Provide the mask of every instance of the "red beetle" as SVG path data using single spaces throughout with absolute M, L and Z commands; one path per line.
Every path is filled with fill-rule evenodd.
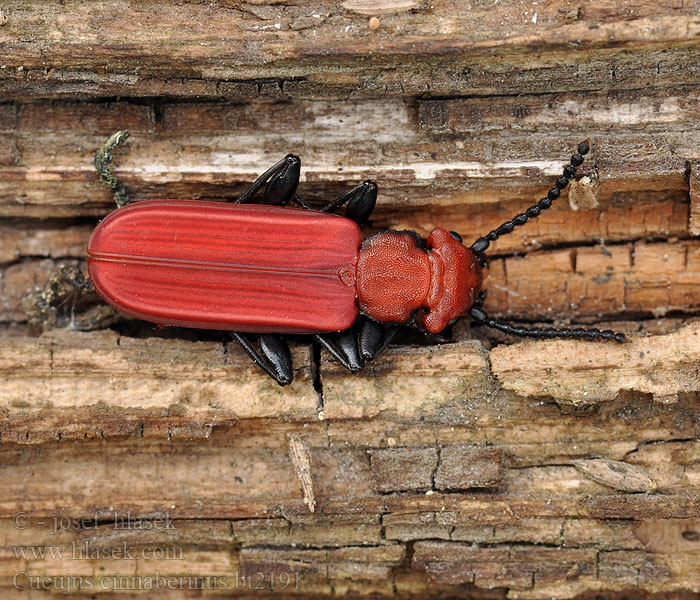
M 623 335 L 595 329 L 524 328 L 491 319 L 480 309 L 483 254 L 491 242 L 549 207 L 576 172 L 589 148 L 587 140 L 579 148 L 546 198 L 466 248 L 458 234 L 435 227 L 424 245 L 413 231 L 385 231 L 362 240 L 360 227 L 372 213 L 377 197 L 377 185 L 369 180 L 319 210 L 310 209 L 296 194 L 300 170 L 300 158 L 289 155 L 269 169 L 232 203 L 179 200 L 152 200 L 121 206 L 96 227 L 88 245 L 88 270 L 96 290 L 110 304 L 125 313 L 159 324 L 230 331 L 254 361 L 282 386 L 292 381 L 293 369 L 284 334 L 311 334 L 349 370 L 357 371 L 387 345 L 398 325 L 415 324 L 435 334 L 459 317 L 469 313 L 477 322 L 518 336 L 624 340 Z M 109 171 L 110 150 L 127 137 L 126 131 L 113 135 L 95 161 L 99 174 L 124 200 L 126 190 Z M 262 205 L 247 203 L 267 183 Z M 345 217 L 331 213 L 346 204 Z M 293 201 L 302 208 L 283 207 Z M 257 335 L 257 348 L 248 334 Z

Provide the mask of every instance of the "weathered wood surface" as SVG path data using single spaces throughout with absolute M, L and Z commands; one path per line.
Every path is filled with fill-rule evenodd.
M 576 343 L 545 343 L 560 360 L 543 368 L 550 378 L 532 377 L 504 347 L 491 351 L 489 360 L 477 343 L 466 343 L 417 350 L 394 349 L 372 366 L 371 378 L 350 380 L 332 363 L 322 363 L 322 399 L 304 375 L 282 395 L 252 369 L 240 350 L 207 343 L 169 344 L 163 349 L 147 340 L 118 339 L 107 333 L 52 333 L 38 339 L 11 338 L 1 366 L 3 426 L 0 459 L 4 476 L 0 526 L 5 552 L 3 582 L 22 569 L 55 577 L 67 570 L 90 578 L 108 568 L 124 574 L 157 572 L 183 576 L 196 565 L 197 573 L 233 576 L 248 573 L 301 573 L 302 591 L 329 593 L 329 577 L 341 584 L 360 577 L 368 589 L 389 595 L 392 586 L 406 585 L 415 593 L 429 593 L 425 572 L 441 586 L 469 584 L 478 589 L 508 588 L 512 597 L 570 596 L 588 590 L 622 590 L 636 585 L 648 590 L 695 589 L 698 578 L 697 409 L 697 353 L 698 325 L 667 336 L 637 339 L 614 358 L 596 343 L 582 372 Z M 129 547 L 139 560 L 16 557 L 12 546 L 69 546 L 73 542 L 99 548 Z M 583 410 L 513 395 L 518 385 L 541 386 L 522 395 L 576 401 L 549 384 L 577 374 L 580 389 L 595 388 L 602 375 L 619 383 L 586 398 Z M 304 502 L 289 450 L 289 436 L 296 435 L 309 451 L 316 507 L 312 515 Z M 147 531 L 113 527 L 114 515 L 128 513 L 173 519 L 172 528 Z M 98 522 L 52 534 L 54 517 L 97 515 Z M 143 547 L 183 552 L 182 559 L 143 560 Z M 653 382 L 646 381 L 642 353 L 653 353 L 660 364 Z M 661 403 L 643 397 L 650 385 L 662 390 Z M 25 512 L 33 518 L 26 530 L 11 523 Z M 676 404 L 665 404 L 668 392 L 680 395 Z M 671 355 L 681 347 L 687 357 Z
M 189 598 L 205 587 L 209 596 L 320 597 L 624 598 L 689 599 L 700 593 L 700 474 L 698 467 L 700 260 L 700 136 L 700 3 L 682 2 L 427 3 L 410 0 L 323 2 L 32 2 L 3 3 L 0 11 L 0 592 L 3 597 L 47 598 L 72 586 L 80 598 L 110 589 L 110 598 Z M 40 330 L 27 322 L 21 298 L 59 265 L 79 264 L 92 227 L 114 204 L 93 173 L 92 154 L 106 136 L 125 127 L 134 135 L 117 153 L 115 168 L 138 200 L 156 197 L 231 198 L 267 166 L 291 150 L 303 157 L 301 195 L 316 204 L 371 176 L 381 185 L 378 207 L 366 231 L 413 228 L 423 236 L 440 224 L 472 240 L 541 198 L 579 140 L 590 136 L 593 148 L 580 172 L 588 179 L 540 217 L 492 246 L 486 307 L 493 315 L 535 322 L 584 322 L 633 332 L 625 346 L 558 341 L 517 343 L 460 323 L 449 344 L 418 346 L 408 337 L 355 376 L 299 340 L 293 346 L 296 382 L 283 390 L 258 372 L 239 348 L 218 336 L 121 322 L 114 331 Z M 61 322 L 80 323 L 82 306 L 66 301 Z M 115 518 L 148 518 L 147 527 L 114 525 Z
M 700 377 L 695 359 L 700 351 L 700 325 L 696 322 L 664 335 L 634 337 L 630 343 L 611 346 L 605 343 L 588 343 L 582 355 L 580 342 L 571 341 L 525 342 L 510 346 L 499 346 L 487 353 L 478 342 L 472 341 L 420 348 L 396 348 L 368 366 L 366 377 L 347 376 L 341 366 L 324 358 L 318 367 L 305 345 L 298 345 L 294 354 L 298 368 L 295 383 L 284 389 L 262 377 L 237 345 L 156 338 L 135 339 L 108 332 L 50 332 L 38 338 L 17 336 L 5 338 L 0 366 L 3 386 L 0 406 L 8 420 L 2 423 L 4 440 L 19 426 L 18 442 L 30 437 L 49 416 L 71 415 L 69 422 L 85 411 L 105 410 L 119 424 L 120 418 L 140 421 L 143 417 L 172 416 L 175 421 L 200 419 L 235 424 L 241 419 L 276 418 L 294 420 L 374 418 L 382 415 L 409 422 L 438 413 L 449 420 L 459 417 L 464 410 L 459 398 L 469 398 L 478 402 L 500 388 L 518 393 L 522 397 L 547 398 L 561 404 L 590 406 L 614 400 L 623 392 L 650 394 L 659 402 L 700 391 Z M 320 370 L 320 389 L 311 385 L 311 368 Z M 57 427 L 61 421 L 52 421 L 47 430 Z M 649 373 L 648 364 L 655 365 L 653 374 Z
M 162 197 L 231 198 L 263 168 L 293 150 L 303 161 L 301 194 L 313 201 L 339 194 L 351 183 L 374 177 L 380 186 L 379 217 L 392 224 L 416 208 L 456 217 L 461 226 L 466 212 L 494 211 L 493 203 L 508 200 L 521 207 L 548 189 L 578 141 L 591 136 L 594 148 L 581 172 L 590 176 L 594 193 L 601 201 L 634 204 L 651 191 L 653 200 L 687 198 L 689 164 L 700 159 L 700 137 L 695 126 L 700 104 L 696 87 L 670 90 L 654 88 L 640 100 L 637 92 L 535 95 L 510 99 L 476 98 L 468 100 L 362 99 L 338 102 L 302 100 L 291 103 L 138 103 L 57 104 L 44 102 L 0 105 L 0 181 L 0 214 L 7 216 L 54 217 L 102 216 L 112 209 L 111 197 L 95 177 L 91 156 L 106 136 L 118 129 L 131 129 L 133 137 L 117 158 L 117 173 L 132 187 L 135 199 Z M 655 219 L 653 202 L 642 208 L 650 221 Z
M 431 4 L 423 1 L 343 2 L 250 3 L 229 1 L 211 4 L 149 1 L 127 11 L 118 0 L 102 0 L 91 3 L 27 0 L 4 7 L 0 38 L 4 55 L 0 75 L 7 96 L 88 96 L 235 97 L 246 101 L 260 96 L 329 97 L 440 94 L 511 94 L 565 90 L 637 89 L 651 83 L 664 87 L 697 82 L 698 71 L 686 68 L 697 60 L 700 19 L 696 0 L 625 3 L 609 2 L 583 3 L 561 0 L 539 5 L 508 1 L 496 3 L 467 3 L 452 1 Z

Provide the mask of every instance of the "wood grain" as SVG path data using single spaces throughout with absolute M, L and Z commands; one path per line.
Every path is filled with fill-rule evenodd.
M 624 8 L 608 1 L 593 6 L 562 0 L 538 7 L 506 2 L 464 10 L 459 1 L 399 8 L 390 2 L 393 14 L 386 14 L 382 3 L 374 5 L 380 26 L 373 29 L 365 12 L 335 3 L 252 4 L 233 2 L 209 5 L 150 2 L 130 15 L 116 0 L 71 4 L 70 19 L 63 18 L 65 9 L 59 1 L 43 2 L 33 0 L 7 10 L 0 34 L 4 52 L 3 86 L 7 95 L 43 97 L 186 96 L 234 97 L 245 100 L 261 96 L 346 96 L 358 94 L 379 97 L 391 94 L 502 94 L 570 89 L 574 80 L 581 90 L 639 88 L 651 81 L 660 86 L 696 81 L 697 73 L 684 67 L 695 61 L 697 49 L 692 43 L 700 29 L 696 2 L 639 3 Z
M 302 100 L 291 103 L 125 103 L 15 103 L 0 105 L 0 130 L 9 149 L 4 159 L 0 153 L 0 215 L 23 217 L 102 216 L 113 209 L 113 202 L 93 171 L 92 156 L 105 137 L 118 129 L 129 129 L 133 135 L 126 148 L 118 152 L 116 171 L 132 189 L 133 199 L 180 197 L 223 199 L 235 196 L 262 171 L 292 150 L 303 161 L 301 193 L 312 202 L 322 202 L 371 176 L 380 184 L 379 210 L 445 210 L 447 218 L 479 212 L 483 206 L 508 200 L 531 204 L 548 190 L 577 143 L 590 136 L 594 148 L 581 172 L 590 176 L 595 197 L 623 206 L 640 199 L 639 192 L 672 195 L 679 201 L 688 199 L 687 163 L 699 159 L 700 140 L 693 125 L 698 103 L 687 101 L 687 90 L 680 88 L 674 98 L 661 88 L 649 91 L 650 97 L 603 95 L 532 95 L 523 115 L 499 128 L 487 125 L 498 117 L 488 96 L 465 103 L 456 100 L 362 99 L 337 102 Z M 428 127 L 425 122 L 426 105 L 439 104 L 448 116 L 445 127 Z M 638 132 L 658 109 L 666 111 L 664 131 L 649 127 L 648 135 L 640 139 Z M 575 117 L 552 131 L 541 124 L 563 112 L 573 112 Z M 594 108 L 594 119 L 577 118 Z M 614 139 L 608 134 L 612 126 L 616 131 Z
M 0 524 L 6 554 L 4 582 L 23 569 L 56 579 L 68 570 L 88 578 L 108 567 L 120 573 L 203 574 L 225 575 L 227 587 L 247 573 L 299 573 L 306 589 L 328 594 L 328 578 L 342 586 L 360 578 L 366 590 L 386 580 L 420 593 L 431 585 L 448 587 L 465 583 L 485 591 L 504 587 L 532 598 L 542 593 L 570 595 L 592 588 L 609 591 L 636 585 L 659 590 L 694 587 L 694 533 L 700 521 L 697 511 L 697 382 L 677 377 L 678 367 L 667 355 L 660 359 L 682 400 L 673 405 L 630 399 L 637 388 L 631 365 L 617 361 L 624 381 L 605 398 L 588 396 L 585 409 L 570 408 L 568 397 L 547 387 L 549 380 L 564 381 L 576 373 L 576 390 L 601 382 L 590 361 L 583 373 L 574 363 L 569 376 L 564 352 L 558 351 L 560 373 L 535 378 L 515 365 L 506 373 L 498 365 L 512 361 L 493 350 L 489 361 L 477 344 L 453 344 L 433 349 L 392 349 L 373 366 L 371 397 L 330 362 L 323 363 L 323 417 L 320 421 L 312 385 L 301 376 L 294 393 L 272 405 L 269 396 L 245 412 L 248 385 L 269 385 L 234 347 L 224 355 L 216 344 L 164 344 L 97 333 L 52 333 L 39 340 L 14 338 L 2 364 L 3 449 L 0 454 L 5 481 Z M 83 561 L 71 554 L 58 560 L 13 558 L 16 547 L 53 546 L 73 550 L 74 541 L 115 555 L 123 545 L 139 558 Z M 316 509 L 310 516 L 287 445 L 293 434 L 308 448 Z M 186 364 L 189 393 L 173 405 L 173 395 L 158 392 L 176 361 Z M 680 345 L 663 338 L 640 338 L 630 357 L 655 347 L 668 352 L 689 347 L 699 328 L 687 327 Z M 170 529 L 117 528 L 113 522 L 130 514 L 173 521 Z M 533 402 L 507 391 L 517 383 L 539 382 L 544 386 L 535 396 L 553 395 L 556 402 Z M 94 517 L 93 524 L 51 535 L 54 517 Z M 141 553 L 146 546 L 182 551 L 182 561 L 144 559 Z M 541 358 L 540 343 L 512 346 L 524 364 Z M 140 364 L 107 381 L 100 374 L 116 373 L 114 361 Z M 20 511 L 33 519 L 27 529 L 18 529 L 10 519 Z M 610 377 L 610 356 L 599 343 L 590 345 L 599 349 Z M 638 494 L 641 478 L 654 482 L 655 489 Z M 407 381 L 405 362 L 423 368 Z M 608 470 L 592 469 L 605 455 Z M 305 407 L 298 402 L 308 394 L 315 399 Z M 86 371 L 92 374 L 89 388 L 83 387 Z M 453 380 L 457 388 L 438 383 Z M 606 401 L 594 411 L 591 403 Z M 668 543 L 657 542 L 661 531 Z

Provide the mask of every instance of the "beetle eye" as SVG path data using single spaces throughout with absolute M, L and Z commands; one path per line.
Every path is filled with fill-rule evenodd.
M 461 236 L 457 232 L 451 231 L 449 232 L 452 237 L 452 238 L 461 243 L 463 242 L 463 240 Z

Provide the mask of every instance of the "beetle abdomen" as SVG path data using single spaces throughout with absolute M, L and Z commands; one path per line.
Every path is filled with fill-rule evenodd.
M 349 329 L 356 317 L 355 273 L 361 239 L 359 228 L 352 220 L 325 213 L 260 205 L 239 205 L 216 202 L 152 200 L 129 205 L 112 213 L 98 225 L 88 245 L 90 277 L 101 296 L 119 310 L 145 320 L 168 325 L 262 333 L 309 333 Z

